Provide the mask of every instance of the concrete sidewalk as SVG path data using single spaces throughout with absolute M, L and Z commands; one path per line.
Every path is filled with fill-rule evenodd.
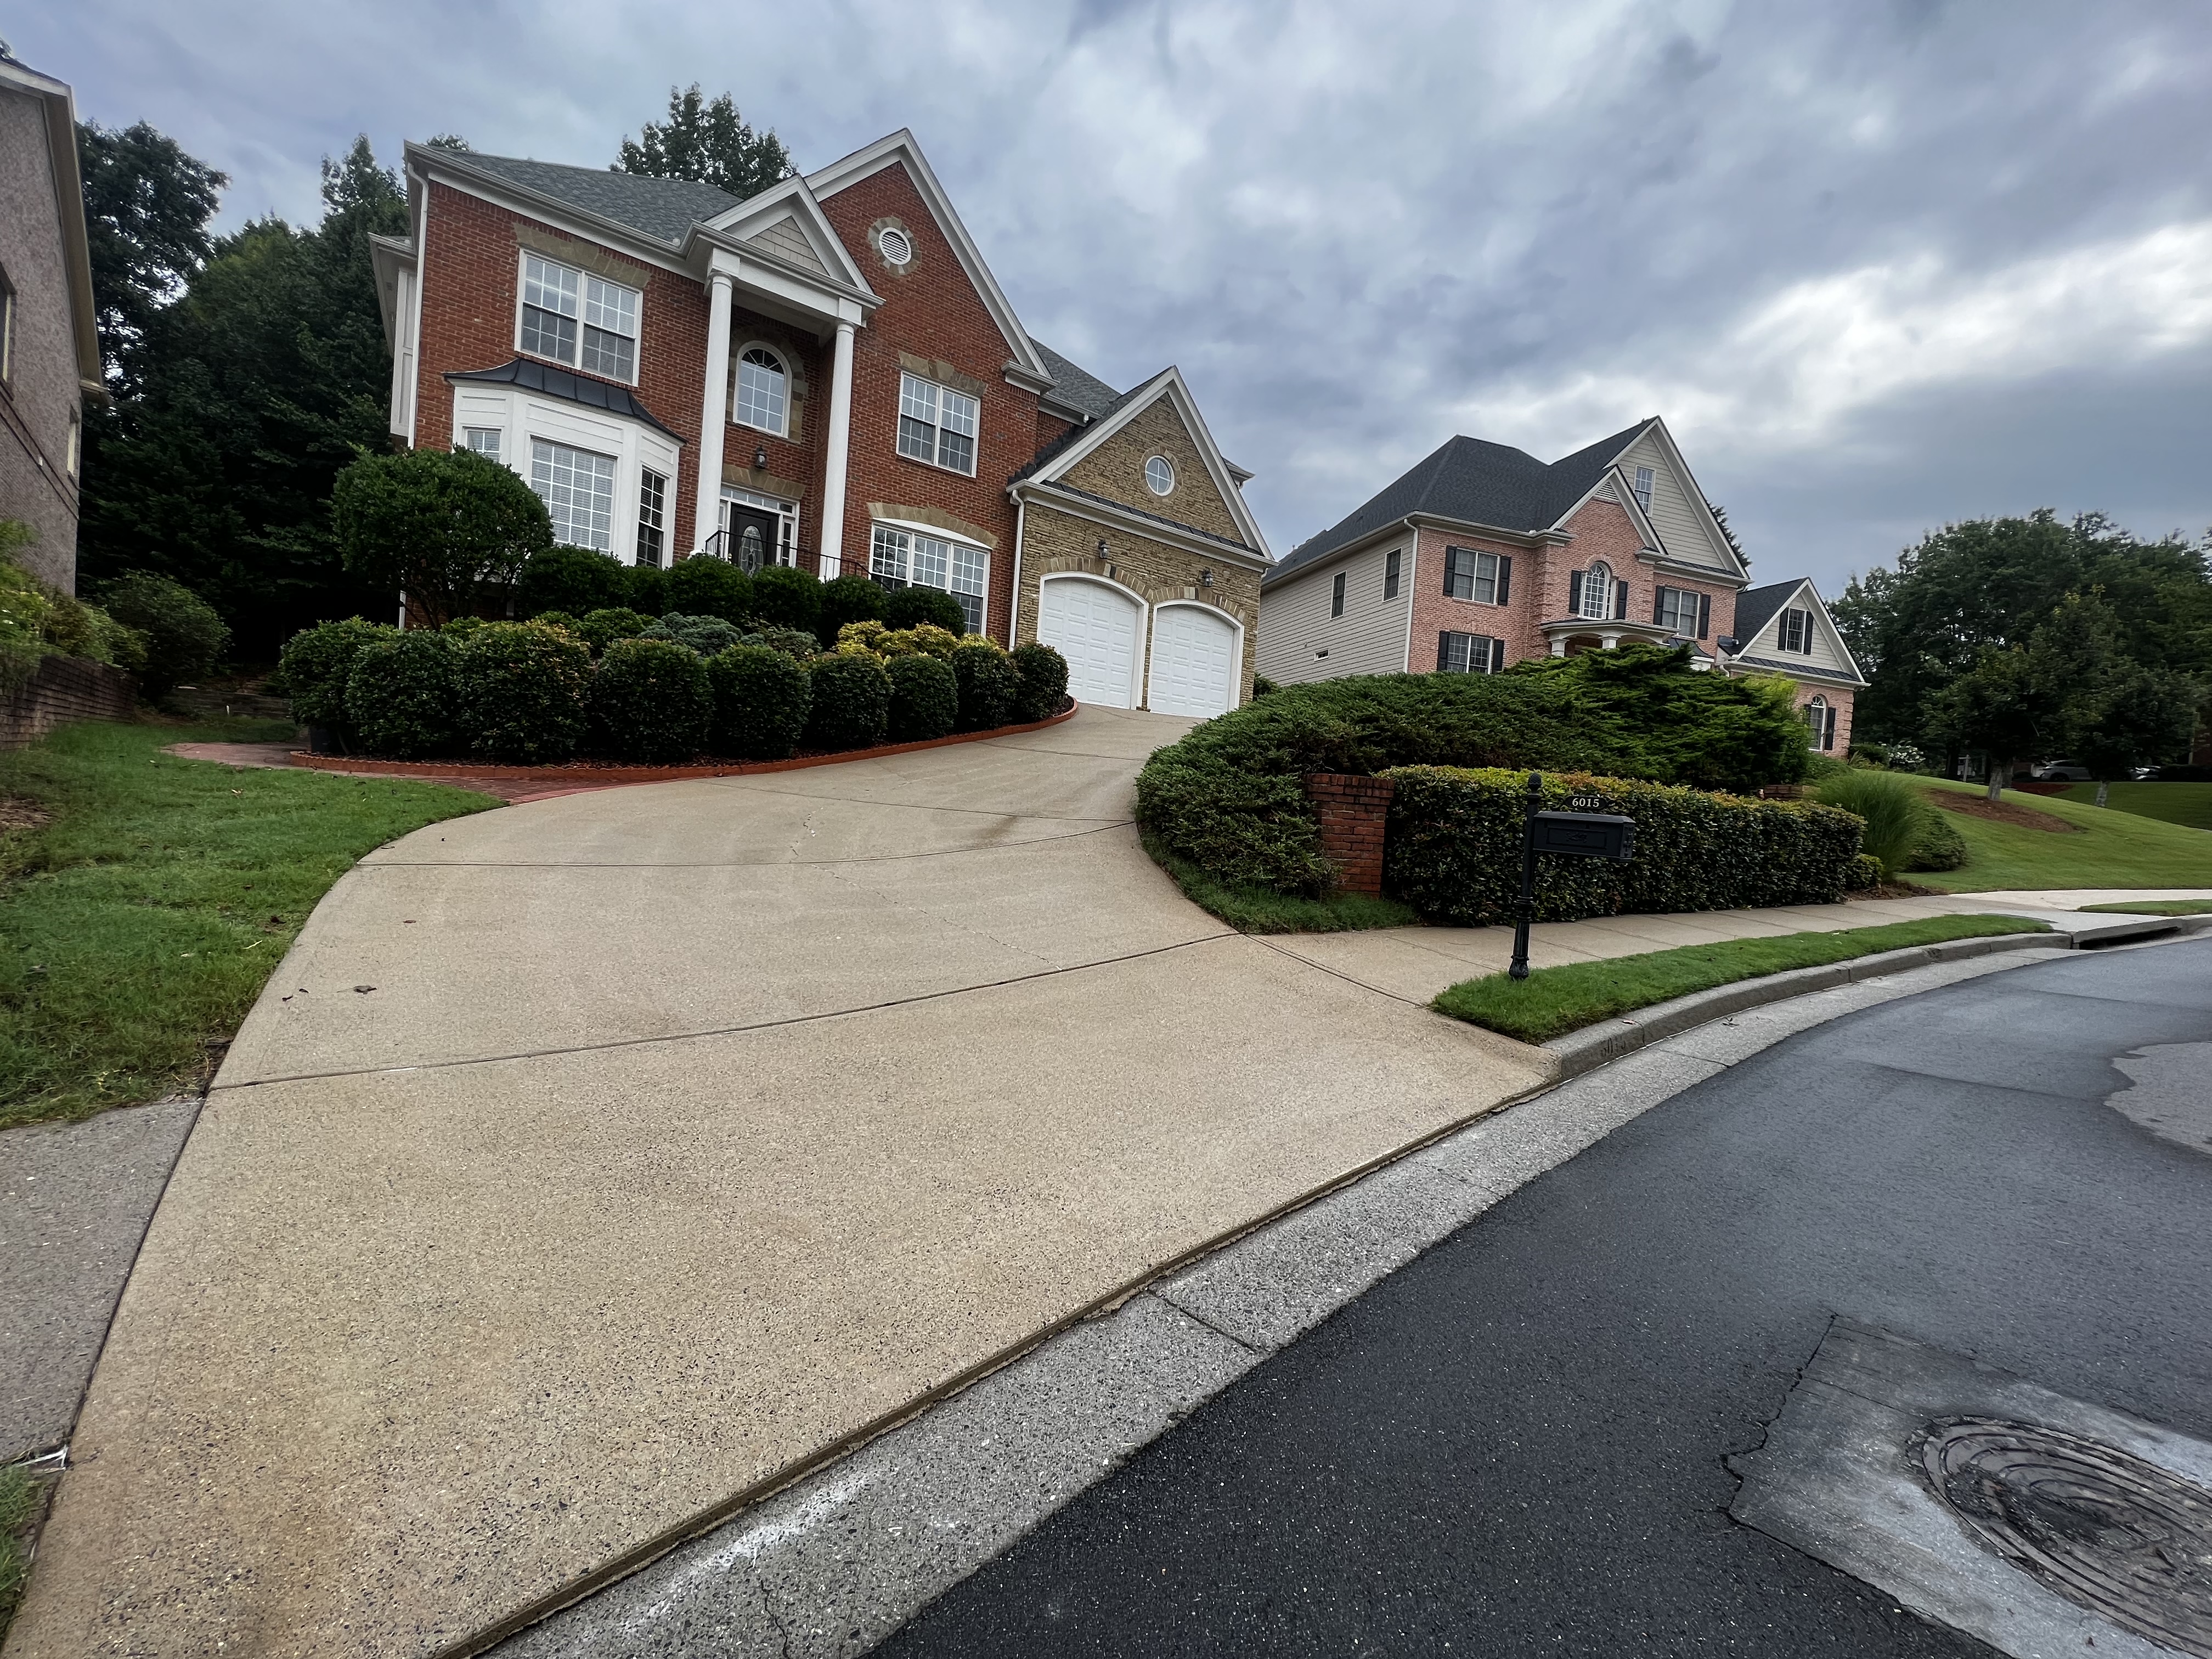
M 1050 731 L 802 772 L 595 791 L 432 826 L 366 859 L 320 905 L 232 1047 L 149 1234 L 91 1387 L 9 1656 L 422 1654 L 475 1640 L 713 1520 L 1225 1236 L 1543 1083 L 1545 1056 L 1417 1006 L 1508 938 L 1433 929 L 1291 941 L 1242 938 L 1187 903 L 1140 850 L 1127 814 L 1136 767 L 1187 722 L 1092 709 Z M 1713 917 L 1633 919 L 1541 930 L 1540 951 L 1613 956 L 1699 937 L 1863 923 L 1958 901 Z

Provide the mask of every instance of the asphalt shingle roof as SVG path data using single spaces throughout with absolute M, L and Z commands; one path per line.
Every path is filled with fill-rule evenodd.
M 459 152 L 449 159 L 620 224 L 672 246 L 680 246 L 693 224 L 705 222 L 738 204 L 739 199 L 714 186 L 695 181 L 662 179 L 532 160 Z
M 1613 459 L 1650 423 L 1644 421 L 1547 465 L 1517 447 L 1456 435 L 1337 524 L 1305 542 L 1266 574 L 1269 586 L 1386 525 L 1417 512 L 1529 532 L 1549 528 L 1600 479 Z
M 1743 590 L 1737 595 L 1733 635 L 1740 643 L 1753 640 L 1802 585 L 1802 578 Z
M 1054 380 L 1055 399 L 1081 411 L 1095 421 L 1112 413 L 1119 405 L 1123 395 L 1032 336 L 1030 341 Z

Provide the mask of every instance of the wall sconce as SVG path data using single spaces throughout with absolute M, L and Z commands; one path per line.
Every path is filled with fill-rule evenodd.
M 1202 588 L 1211 588 L 1213 585 L 1213 574 L 1210 568 L 1205 568 L 1200 573 L 1199 584 Z
M 1096 556 L 1102 560 L 1107 559 L 1109 553 L 1109 546 L 1106 539 L 1102 538 L 1097 540 L 1096 547 Z
M 753 465 L 756 470 L 764 471 L 768 461 L 768 453 L 763 444 L 756 447 L 753 458 Z

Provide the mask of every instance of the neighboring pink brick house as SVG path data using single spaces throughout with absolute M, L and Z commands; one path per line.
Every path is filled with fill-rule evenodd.
M 1700 664 L 1726 673 L 1784 672 L 1797 681 L 1814 746 L 1839 752 L 1848 747 L 1852 701 L 1865 683 L 1809 580 L 1748 588 L 1747 564 L 1720 525 L 1662 421 L 1654 417 L 1548 465 L 1516 447 L 1455 436 L 1334 526 L 1300 545 L 1263 577 L 1257 672 L 1279 684 L 1393 672 L 1497 672 L 1523 659 L 1614 647 L 1626 641 L 1688 642 Z

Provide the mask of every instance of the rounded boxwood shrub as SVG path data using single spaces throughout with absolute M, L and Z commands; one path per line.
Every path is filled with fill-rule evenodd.
M 926 586 L 909 586 L 890 593 L 882 617 L 894 630 L 905 629 L 926 623 L 945 629 L 957 636 L 968 633 L 965 611 L 957 599 L 946 592 Z
M 1915 847 L 1904 866 L 1909 872 L 1941 872 L 1958 869 L 1968 861 L 1967 842 L 1948 813 L 1930 805 Z
M 566 611 L 556 610 L 549 610 L 537 614 L 529 619 L 542 626 L 556 628 L 577 635 L 580 624 L 577 617 Z
M 807 665 L 812 696 L 805 739 L 810 747 L 830 751 L 869 747 L 882 742 L 888 722 L 892 686 L 884 665 L 872 656 L 831 654 L 817 658 Z
M 459 641 L 487 624 L 487 619 L 473 615 L 465 615 L 450 619 L 442 625 L 440 631 Z
M 616 602 L 615 608 L 627 608 L 647 617 L 657 617 L 668 608 L 665 601 L 666 574 L 656 566 L 638 565 L 625 568 L 624 597 Z
M 987 638 L 974 636 L 963 640 L 950 658 L 958 688 L 959 729 L 966 731 L 983 730 L 1013 722 L 1022 689 L 1021 674 L 1012 656 Z
M 718 616 L 690 614 L 672 611 L 644 627 L 637 637 L 653 640 L 671 641 L 688 647 L 703 657 L 714 655 L 740 641 L 744 633 L 737 624 Z
M 355 617 L 324 623 L 295 635 L 280 652 L 280 673 L 289 695 L 293 718 L 297 723 L 346 735 L 350 730 L 345 699 L 349 680 L 357 654 L 372 644 L 398 636 L 397 629 Z
M 888 596 L 884 589 L 867 575 L 848 574 L 820 586 L 817 614 L 814 626 L 823 649 L 833 649 L 839 641 L 842 629 L 852 623 L 883 619 Z
M 1040 721 L 1057 713 L 1066 694 L 1069 668 L 1062 654 L 1050 646 L 1034 642 L 1018 647 L 1011 654 L 1020 676 L 1021 685 L 1014 718 L 1024 723 Z
M 356 653 L 347 683 L 345 705 L 353 730 L 369 753 L 400 759 L 421 759 L 448 754 L 458 749 L 454 670 L 459 647 L 455 638 L 443 631 L 417 629 L 373 641 Z
M 472 750 L 499 763 L 553 763 L 573 757 L 586 732 L 585 698 L 592 677 L 589 648 L 572 635 L 532 623 L 487 624 L 465 638 L 457 653 L 454 677 L 460 732 Z
M 735 623 L 747 620 L 754 612 L 754 582 L 744 571 L 724 561 L 707 556 L 694 556 L 678 563 L 667 574 L 664 585 L 664 615 L 711 616 Z
M 585 615 L 572 630 L 585 641 L 596 656 L 604 656 L 608 647 L 617 640 L 635 637 L 645 632 L 648 619 L 630 608 L 617 607 L 595 611 Z
M 622 606 L 628 602 L 630 583 L 627 568 L 611 555 L 568 545 L 556 545 L 532 555 L 524 565 L 514 591 L 515 615 L 533 619 L 550 611 L 580 617 L 597 610 Z
M 217 665 L 229 644 L 231 632 L 213 607 L 183 585 L 149 572 L 132 570 L 108 583 L 100 593 L 101 606 L 114 621 L 144 636 L 144 665 L 140 672 L 143 687 L 150 694 L 159 695 L 205 674 Z
M 715 705 L 706 665 L 697 653 L 673 641 L 623 637 L 611 642 L 592 679 L 586 702 L 593 749 L 609 757 L 657 764 L 675 764 L 695 758 L 705 746 Z
M 754 629 L 745 634 L 739 642 L 750 645 L 760 645 L 779 651 L 804 664 L 820 653 L 817 637 L 810 631 L 769 624 L 757 624 Z
M 726 649 L 707 661 L 714 707 L 711 740 L 714 753 L 740 759 L 779 760 L 794 756 L 806 731 L 811 704 L 811 682 L 807 669 L 792 655 L 759 644 L 740 644 Z
M 887 734 L 891 742 L 924 741 L 948 736 L 957 728 L 958 714 L 958 684 L 952 667 L 932 655 L 917 653 L 892 658 L 885 666 L 892 687 Z
M 794 567 L 770 566 L 761 569 L 752 579 L 751 615 L 761 623 L 817 633 L 822 585 L 811 573 Z

